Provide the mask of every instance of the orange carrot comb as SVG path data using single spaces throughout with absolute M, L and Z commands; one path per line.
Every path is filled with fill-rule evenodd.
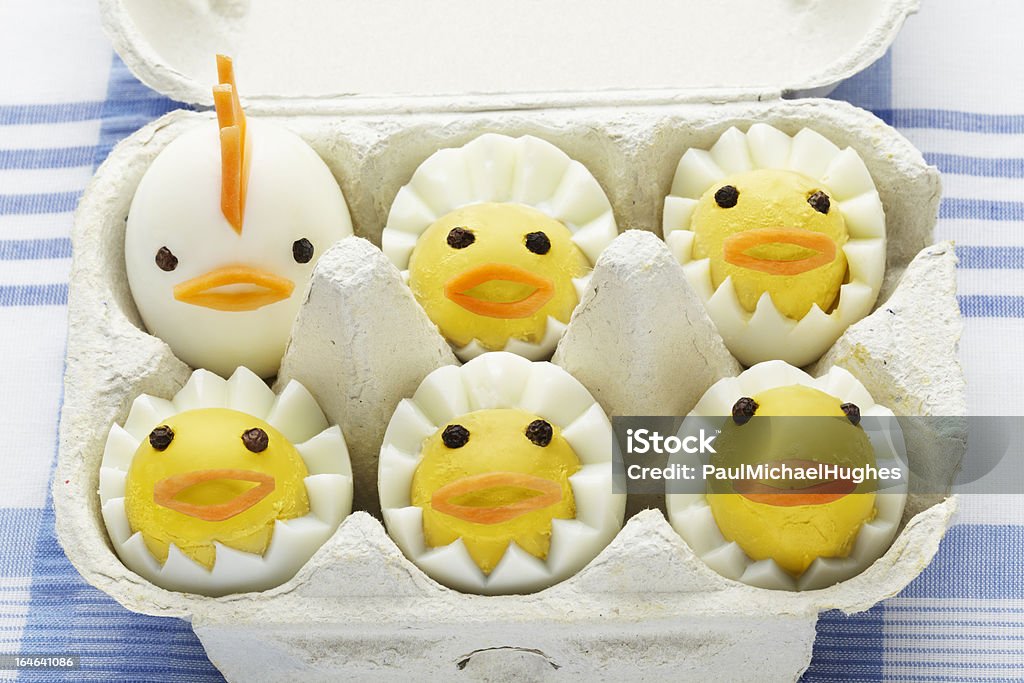
M 235 82 L 232 59 L 219 53 L 216 57 L 219 84 L 213 87 L 213 97 L 219 125 L 222 163 L 221 212 L 239 235 L 242 231 L 248 177 L 248 163 L 245 115 L 241 107 Z

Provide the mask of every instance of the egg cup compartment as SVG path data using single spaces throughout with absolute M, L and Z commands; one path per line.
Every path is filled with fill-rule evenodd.
M 939 198 L 939 176 L 899 134 L 865 111 L 835 101 L 778 101 L 448 114 L 413 113 L 370 116 L 300 115 L 276 119 L 312 144 L 345 190 L 357 236 L 339 242 L 320 258 L 277 380 L 300 379 L 346 436 L 355 478 L 355 511 L 292 581 L 268 592 L 212 598 L 169 592 L 148 583 L 122 566 L 107 540 L 96 493 L 104 440 L 111 423 L 123 421 L 132 400 L 141 392 L 170 398 L 191 374 L 163 342 L 144 332 L 128 288 L 123 259 L 124 220 L 136 186 L 152 159 L 173 138 L 212 115 L 175 111 L 139 131 L 114 149 L 83 198 L 75 222 L 65 400 L 54 494 L 58 535 L 70 560 L 88 581 L 136 612 L 190 619 L 214 663 L 232 680 L 371 678 L 432 670 L 439 677 L 492 675 L 511 667 L 527 676 L 677 675 L 685 660 L 688 677 L 735 676 L 740 662 L 772 679 L 796 678 L 809 662 L 817 613 L 824 609 L 861 610 L 898 591 L 929 563 L 955 509 L 955 499 L 938 496 L 909 500 L 904 527 L 888 552 L 861 575 L 825 590 L 794 594 L 753 588 L 722 578 L 696 557 L 657 510 L 638 512 L 599 556 L 574 577 L 535 595 L 492 597 L 464 595 L 435 584 L 401 554 L 376 517 L 376 458 L 393 407 L 434 368 L 458 361 L 377 246 L 393 197 L 421 162 L 440 147 L 462 145 L 483 132 L 536 135 L 559 146 L 593 172 L 611 200 L 620 227 L 627 230 L 604 252 L 553 360 L 579 379 L 610 414 L 685 414 L 715 380 L 740 373 L 666 245 L 656 235 L 675 166 L 686 147 L 707 147 L 730 126 L 765 121 L 791 134 L 806 126 L 861 154 L 875 180 L 889 219 L 888 270 L 875 313 L 855 325 L 810 370 L 814 375 L 836 363 L 861 379 L 878 402 L 907 415 L 965 415 L 963 378 L 954 353 L 961 325 L 955 299 L 955 257 L 949 244 L 930 246 Z M 941 479 L 957 469 L 964 435 L 920 433 L 907 449 L 926 459 L 920 470 Z

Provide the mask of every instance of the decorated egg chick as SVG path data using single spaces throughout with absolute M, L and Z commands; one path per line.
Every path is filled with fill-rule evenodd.
M 127 567 L 155 584 L 167 589 L 213 596 L 272 588 L 291 578 L 337 528 L 351 510 L 352 478 L 347 450 L 339 427 L 329 425 L 312 396 L 298 382 L 291 381 L 278 397 L 252 372 L 240 367 L 227 381 L 205 370 L 196 370 L 186 385 L 170 402 L 144 394 L 136 399 L 123 428 L 113 424 L 109 433 L 100 470 L 100 499 L 103 515 L 114 549 Z
M 217 57 L 221 84 L 213 88 L 218 120 L 200 124 L 172 141 L 153 161 L 140 182 L 130 207 L 125 236 L 125 262 L 132 295 L 147 330 L 167 343 L 176 356 L 192 366 L 206 368 L 225 376 L 241 365 L 266 378 L 276 374 L 290 330 L 317 257 L 334 242 L 352 233 L 347 205 L 339 187 L 325 163 L 301 138 L 277 124 L 246 118 L 238 102 L 230 59 Z
M 482 355 L 460 367 L 446 366 L 428 375 L 412 398 L 401 401 L 388 427 L 381 451 L 378 484 L 385 523 L 393 539 L 410 560 L 438 582 L 465 592 L 489 594 L 527 593 L 539 590 L 570 577 L 595 557 L 613 538 L 623 523 L 625 496 L 613 493 L 610 422 L 588 391 L 565 371 L 547 362 L 532 362 L 505 351 Z
M 531 359 L 548 359 L 564 331 L 599 254 L 618 234 L 610 203 L 594 176 L 552 144 L 530 136 L 515 138 L 488 133 L 460 148 L 440 150 L 422 163 L 394 200 L 382 238 L 383 251 L 404 274 L 416 298 L 463 361 L 487 351 L 506 350 Z
M 461 538 L 471 558 L 484 573 L 489 575 L 497 565 L 511 541 L 535 557 L 544 561 L 549 553 L 553 519 L 575 519 L 575 502 L 569 478 L 580 469 L 579 459 L 556 427 L 538 416 L 517 409 L 490 409 L 471 412 L 444 426 L 427 439 L 411 488 L 412 504 L 422 509 L 425 540 L 429 547 L 445 546 Z M 500 469 L 495 468 L 495 453 L 501 453 Z
M 688 417 L 683 429 L 711 428 L 709 418 L 726 415 L 708 463 L 723 475 L 712 474 L 703 482 L 691 484 L 690 490 L 668 489 L 667 506 L 672 525 L 706 563 L 723 575 L 755 586 L 792 590 L 820 589 L 859 574 L 887 550 L 899 526 L 906 498 L 907 471 L 900 457 L 905 453 L 901 432 L 891 411 L 874 403 L 866 389 L 848 372 L 836 366 L 817 380 L 780 360 L 756 365 L 736 378 L 723 379 L 710 388 Z M 680 454 L 679 459 L 700 469 L 700 456 Z
M 689 149 L 680 160 L 664 210 L 663 233 L 731 352 L 745 365 L 775 358 L 803 366 L 820 357 L 850 325 L 869 313 L 881 287 L 885 264 L 885 217 L 879 195 L 864 162 L 852 148 L 842 150 L 816 132 L 805 128 L 792 137 L 766 124 L 754 124 L 746 134 L 731 127 L 709 151 Z

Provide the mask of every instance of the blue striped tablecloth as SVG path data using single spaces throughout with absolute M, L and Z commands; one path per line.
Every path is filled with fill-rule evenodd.
M 72 211 L 91 174 L 118 140 L 177 105 L 140 85 L 113 54 L 92 2 L 0 0 L 0 444 L 0 652 L 81 654 L 84 666 L 72 676 L 78 680 L 221 681 L 186 622 L 134 615 L 82 581 L 55 541 L 49 481 L 54 462 L 66 331 L 66 305 Z M 969 382 L 969 409 L 975 415 L 1020 414 L 1024 379 L 1024 64 L 1021 50 L 1024 4 L 991 1 L 929 0 L 920 15 L 911 19 L 888 56 L 833 94 L 872 111 L 905 134 L 944 175 L 945 192 L 936 238 L 956 240 L 960 257 L 959 294 L 965 325 L 961 354 Z M 813 660 L 804 680 L 1024 680 L 1024 496 L 969 496 L 933 564 L 899 596 L 856 616 L 826 613 L 819 623 Z M 57 674 L 0 671 L 0 678 L 53 679 Z

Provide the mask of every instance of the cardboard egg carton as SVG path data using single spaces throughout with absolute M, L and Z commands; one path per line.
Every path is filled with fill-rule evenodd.
M 899 591 L 929 563 L 949 523 L 957 501 L 940 495 L 911 497 L 900 532 L 890 550 L 862 574 L 828 589 L 799 593 L 762 590 L 723 578 L 704 564 L 669 526 L 662 511 L 632 502 L 632 515 L 614 541 L 578 575 L 535 595 L 489 597 L 460 594 L 432 581 L 402 555 L 379 522 L 375 462 L 391 411 L 435 368 L 458 361 L 377 246 L 392 199 L 422 161 L 439 148 L 461 145 L 484 132 L 544 137 L 587 166 L 607 192 L 623 233 L 603 254 L 553 359 L 586 385 L 610 415 L 684 415 L 714 381 L 740 372 L 658 232 L 675 165 L 687 147 L 708 148 L 728 126 L 767 122 L 791 134 L 806 126 L 861 154 L 879 189 L 888 222 L 887 275 L 874 313 L 855 325 L 809 370 L 816 375 L 837 364 L 851 371 L 879 401 L 899 415 L 965 415 L 964 384 L 956 353 L 961 324 L 955 296 L 955 256 L 950 244 L 931 245 L 940 192 L 939 175 L 903 137 L 867 112 L 833 100 L 782 100 L 783 90 L 820 90 L 865 66 L 884 51 L 914 1 L 874 0 L 870 20 L 843 22 L 849 2 L 795 3 L 769 9 L 754 1 L 738 3 L 758 21 L 788 20 L 812 29 L 824 11 L 834 51 L 774 81 L 754 68 L 753 86 L 706 76 L 687 91 L 652 87 L 676 72 L 658 71 L 644 90 L 628 89 L 628 74 L 609 73 L 608 91 L 571 92 L 540 70 L 497 76 L 494 91 L 437 98 L 424 92 L 384 95 L 360 74 L 353 96 L 340 96 L 331 66 L 320 77 L 305 68 L 318 59 L 333 66 L 370 45 L 366 37 L 334 42 L 343 54 L 332 57 L 318 39 L 299 55 L 295 80 L 264 62 L 247 85 L 246 48 L 281 18 L 241 0 L 182 4 L 102 0 L 105 20 L 120 53 L 142 80 L 189 101 L 206 102 L 206 65 L 215 50 L 234 50 L 249 114 L 271 119 L 301 134 L 327 163 L 345 192 L 357 234 L 321 255 L 276 381 L 299 379 L 346 434 L 355 478 L 355 511 L 294 579 L 271 591 L 214 598 L 170 592 L 150 584 L 122 566 L 107 540 L 96 492 L 104 442 L 111 423 L 123 421 L 140 392 L 170 398 L 192 371 L 144 329 L 127 285 L 123 256 L 125 218 L 135 189 L 151 161 L 171 140 L 213 115 L 178 110 L 122 141 L 104 164 L 81 201 L 74 228 L 65 395 L 54 495 L 58 535 L 69 558 L 87 580 L 135 612 L 189 619 L 213 662 L 230 680 L 392 679 L 400 674 L 442 679 L 675 677 L 736 679 L 756 669 L 766 680 L 795 679 L 809 663 L 817 614 L 825 609 L 862 610 Z M 947 482 L 959 465 L 965 437 L 957 428 L 938 435 L 924 427 L 905 430 L 916 474 L 930 481 Z M 296 23 L 333 14 L 340 4 L 320 1 L 297 13 Z M 363 22 L 387 24 L 387 10 L 368 2 Z M 600 83 L 596 67 L 580 66 L 565 78 Z M 661 7 L 662 12 L 695 12 L 704 5 L 696 1 Z M 725 38 L 717 28 L 692 47 L 695 52 Z M 367 67 L 379 78 L 400 65 Z M 182 45 L 167 42 L 178 33 L 192 35 Z

